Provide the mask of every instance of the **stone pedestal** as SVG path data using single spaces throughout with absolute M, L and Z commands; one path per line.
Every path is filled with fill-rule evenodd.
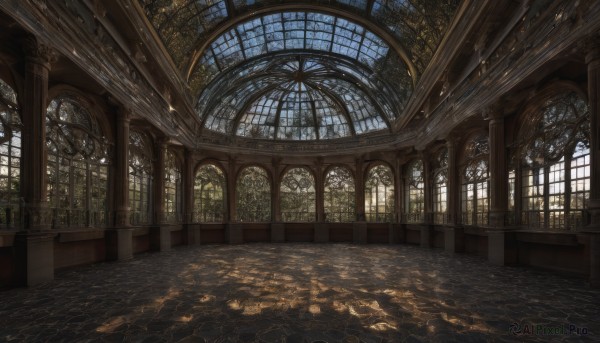
M 169 226 L 162 226 L 158 227 L 150 227 L 150 240 L 151 250 L 158 251 L 169 251 L 171 248 L 171 231 Z
M 464 229 L 461 227 L 447 227 L 444 232 L 445 246 L 445 251 L 455 253 L 464 251 Z
M 285 224 L 283 223 L 272 223 L 271 226 L 271 242 L 277 243 L 281 243 L 285 242 Z
M 517 260 L 516 241 L 516 234 L 514 231 L 504 230 L 491 230 L 487 232 L 488 234 L 488 261 L 497 265 L 511 265 L 515 264 Z
M 107 256 L 107 260 L 125 260 L 133 258 L 133 229 L 127 228 L 119 228 L 121 229 L 106 230 Z
M 17 269 L 17 284 L 31 286 L 54 280 L 54 235 L 50 233 L 18 233 L 15 237 L 15 244 L 18 264 Z
M 400 239 L 401 235 L 400 234 L 401 226 L 397 224 L 394 224 L 390 223 L 389 226 L 388 234 L 389 238 L 389 243 L 391 244 L 395 244 L 400 243 Z
M 365 222 L 354 222 L 353 225 L 353 242 L 357 244 L 366 244 L 368 241 L 367 223 Z
M 433 227 L 429 225 L 424 225 L 420 227 L 420 245 L 421 247 L 430 248 L 432 247 L 432 245 Z
M 315 226 L 314 237 L 314 241 L 317 243 L 325 243 L 329 242 L 329 224 L 327 223 L 316 223 Z
M 188 245 L 198 245 L 201 243 L 200 236 L 200 224 L 187 224 L 184 226 L 184 230 L 185 244 Z
M 240 244 L 244 243 L 242 224 L 231 223 L 226 225 L 226 238 L 228 243 L 231 244 Z
M 592 232 L 588 233 L 590 236 L 590 284 L 595 287 L 600 287 L 600 231 L 596 232 Z

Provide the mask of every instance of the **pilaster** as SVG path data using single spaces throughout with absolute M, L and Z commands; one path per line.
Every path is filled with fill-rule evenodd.
M 591 216 L 591 220 L 589 229 L 600 231 L 600 33 L 596 33 L 590 37 L 585 45 L 586 51 L 586 55 L 585 60 L 587 65 L 588 83 L 588 97 L 590 116 L 591 137 L 590 146 L 590 197 L 588 203 L 588 210 Z
M 130 113 L 128 109 L 120 108 L 117 117 L 117 131 L 115 155 L 115 164 L 116 164 L 114 180 L 115 208 L 115 220 L 114 225 L 118 228 L 128 227 L 130 225 L 129 218 L 130 209 L 129 206 L 129 145 Z
M 24 218 L 23 229 L 35 231 L 49 229 L 51 224 L 51 215 L 46 198 L 46 169 L 47 164 L 46 155 L 46 122 L 45 118 L 48 101 L 48 81 L 51 64 L 57 60 L 57 54 L 52 48 L 32 36 L 28 36 L 23 42 L 23 47 L 25 55 L 25 68 L 24 91 L 22 105 L 23 128 L 22 133 L 22 155 L 21 196 L 24 200 Z

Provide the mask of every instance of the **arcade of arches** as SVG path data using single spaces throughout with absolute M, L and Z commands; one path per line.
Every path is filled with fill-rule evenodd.
M 0 6 L 0 271 L 0 287 L 35 284 L 53 279 L 55 270 L 103 261 L 128 259 L 144 251 L 163 251 L 179 245 L 258 242 L 337 242 L 411 244 L 479 255 L 496 264 L 532 266 L 573 274 L 598 285 L 600 277 L 600 3 L 592 0 L 476 1 L 472 0 L 252 1 L 161 1 L 157 0 L 59 1 L 1 1 Z

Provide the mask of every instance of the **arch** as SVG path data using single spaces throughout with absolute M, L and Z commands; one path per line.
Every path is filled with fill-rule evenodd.
M 393 169 L 387 163 L 379 162 L 370 166 L 367 170 L 364 189 L 365 195 L 365 216 L 367 221 L 374 222 L 393 222 L 395 213 L 394 209 L 395 203 L 395 179 Z
M 448 151 L 446 147 L 442 147 L 436 152 L 433 173 L 433 209 L 434 217 L 433 219 L 435 224 L 444 224 L 448 223 L 448 215 L 447 211 L 448 207 Z
M 192 222 L 220 222 L 224 221 L 227 207 L 227 188 L 226 175 L 219 166 L 209 161 L 204 161 L 196 170 L 194 174 L 194 188 Z
M 282 174 L 280 186 L 280 207 L 282 220 L 285 222 L 314 222 L 316 219 L 316 181 L 314 173 L 308 167 L 287 166 Z
M 18 104 L 19 100 L 17 94 L 13 88 L 0 77 L 0 228 L 9 228 L 16 227 L 20 222 L 20 210 L 19 202 L 21 177 L 20 173 L 21 157 L 21 127 L 20 110 Z
M 424 210 L 425 202 L 424 198 L 425 194 L 424 189 L 424 164 L 422 159 L 415 159 L 408 164 L 406 170 L 405 185 L 404 192 L 405 190 L 406 216 L 406 222 L 411 223 L 420 223 L 424 221 Z
M 590 138 L 591 133 L 589 108 L 584 94 L 575 84 L 568 82 L 556 82 L 545 88 L 527 104 L 519 119 L 521 123 L 514 157 L 522 162 L 518 164 L 520 168 L 521 201 L 520 222 L 530 228 L 546 230 L 572 230 L 583 225 L 585 204 L 589 198 L 590 186 Z
M 144 225 L 151 224 L 153 210 L 152 206 L 153 188 L 153 163 L 154 157 L 152 149 L 153 147 L 150 137 L 143 131 L 135 129 L 131 129 L 129 139 L 129 154 L 128 159 L 129 181 L 129 195 L 130 223 L 133 225 Z
M 356 180 L 351 170 L 347 167 L 336 165 L 338 166 L 331 166 L 327 168 L 323 178 L 324 186 L 324 192 L 323 196 L 325 217 L 325 221 L 334 222 L 350 222 L 354 221 L 356 217 L 355 191 L 355 187 Z
M 217 39 L 228 32 L 232 31 L 237 26 L 254 19 L 277 13 L 283 13 L 287 11 L 294 12 L 302 11 L 307 13 L 310 12 L 323 13 L 354 22 L 371 31 L 377 36 L 387 43 L 402 60 L 406 64 L 413 82 L 413 86 L 416 85 L 418 71 L 411 59 L 410 55 L 407 51 L 392 35 L 363 17 L 347 11 L 324 6 L 316 4 L 284 4 L 280 5 L 274 5 L 260 9 L 235 17 L 217 28 L 198 45 L 195 49 L 190 49 L 194 51 L 188 63 L 184 70 L 185 79 L 189 81 L 194 70 L 198 62 L 210 45 Z
M 489 162 L 489 137 L 481 132 L 474 132 L 465 142 L 462 153 L 463 157 L 460 170 L 461 182 L 461 195 L 462 223 L 465 225 L 475 225 L 484 226 L 488 224 L 489 216 L 489 170 L 488 166 Z
M 164 219 L 167 222 L 181 222 L 183 219 L 182 215 L 183 213 L 183 191 L 182 162 L 175 151 L 173 151 L 172 147 L 166 148 L 165 165 L 164 196 L 164 210 L 165 214 Z
M 265 168 L 255 165 L 249 165 L 239 170 L 236 179 L 236 198 L 237 220 L 243 222 L 266 222 L 271 221 L 271 208 L 272 182 L 268 172 Z
M 62 92 L 50 100 L 46 113 L 46 144 L 48 148 L 48 161 L 47 165 L 48 181 L 48 200 L 53 211 L 53 226 L 73 227 L 108 226 L 108 169 L 110 157 L 108 141 L 98 122 L 98 118 L 88 110 L 89 103 L 84 98 L 69 92 Z

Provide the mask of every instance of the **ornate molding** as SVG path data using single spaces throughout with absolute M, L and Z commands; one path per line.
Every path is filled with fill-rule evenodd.
M 41 64 L 49 67 L 49 64 L 55 63 L 58 59 L 58 54 L 55 49 L 46 44 L 39 41 L 39 39 L 34 36 L 27 36 L 23 41 L 23 50 L 27 60 L 32 63 Z

